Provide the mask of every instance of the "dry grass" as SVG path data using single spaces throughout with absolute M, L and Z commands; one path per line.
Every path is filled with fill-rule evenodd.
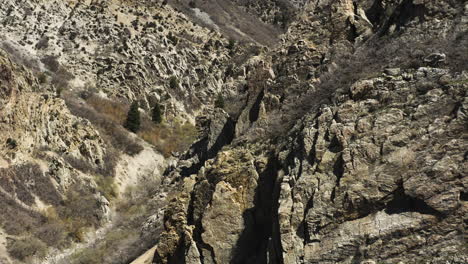
M 40 240 L 36 238 L 31 238 L 29 239 L 24 239 L 12 240 L 8 242 L 7 247 L 9 254 L 15 258 L 23 261 L 30 262 L 33 256 L 41 258 L 45 256 L 47 252 L 47 247 L 45 243 Z
M 31 210 L 24 207 L 7 195 L 0 192 L 0 207 L 2 211 L 0 215 L 0 226 L 7 234 L 21 238 L 9 241 L 7 248 L 11 256 L 27 263 L 34 257 L 42 258 L 49 247 L 62 248 L 68 247 L 72 241 L 83 241 L 85 238 L 84 234 L 90 229 L 98 227 L 101 223 L 102 214 L 93 189 L 84 187 L 77 184 L 70 186 L 64 198 L 58 194 L 55 187 L 51 185 L 49 176 L 43 174 L 38 165 L 34 164 L 25 164 L 18 166 L 0 170 L 0 185 L 13 197 L 17 194 L 18 199 L 27 201 L 31 195 L 35 195 L 43 201 L 53 205 L 42 211 Z M 98 182 L 98 189 L 104 193 L 112 193 L 113 182 L 111 177 L 103 177 Z M 28 182 L 35 181 L 34 187 L 25 187 L 14 180 Z M 29 196 L 23 196 L 28 191 Z
M 181 152 L 188 148 L 192 142 L 196 139 L 196 127 L 187 122 L 183 123 L 176 120 L 159 124 L 155 124 L 147 114 L 141 114 L 141 130 L 137 133 L 140 138 L 151 144 L 166 157 L 170 156 L 172 152 Z M 91 106 L 100 114 L 105 115 L 108 119 L 117 124 L 122 125 L 126 119 L 129 105 L 104 98 L 97 95 L 91 95 L 86 100 L 87 104 Z
M 33 205 L 35 202 L 35 196 L 36 196 L 43 201 L 56 206 L 60 201 L 60 195 L 55 189 L 53 184 L 50 178 L 45 176 L 41 169 L 37 164 L 28 163 L 24 164 L 0 169 L 0 186 L 6 191 L 15 196 L 21 201 L 28 205 Z M 35 184 L 27 184 L 32 182 Z
M 128 188 L 124 194 L 125 199 L 120 199 L 116 205 L 117 211 L 113 228 L 96 241 L 92 246 L 85 248 L 74 253 L 67 263 L 76 264 L 109 263 L 120 264 L 129 263 L 150 248 L 157 242 L 158 232 L 157 228 L 151 229 L 141 233 L 142 227 L 149 217 L 165 204 L 165 200 L 152 199 L 159 190 L 159 185 L 157 179 L 149 179 L 136 186 Z
M 145 117 L 142 121 L 143 125 L 141 130 L 138 134 L 142 139 L 155 146 L 156 149 L 166 157 L 168 157 L 174 152 L 181 152 L 187 149 L 193 143 L 197 136 L 197 128 L 188 122 L 183 123 L 176 121 L 160 124 L 155 124 Z
M 85 101 L 91 106 L 99 113 L 106 115 L 109 119 L 119 124 L 123 124 L 126 118 L 129 107 L 128 105 L 116 101 L 112 101 L 108 99 L 101 97 L 97 95 L 92 95 Z
M 65 98 L 67 105 L 72 114 L 89 120 L 99 131 L 104 140 L 108 143 L 108 152 L 111 147 L 130 155 L 137 155 L 143 148 L 127 135 L 128 134 L 122 126 L 122 113 L 126 113 L 126 109 L 124 104 L 117 103 L 104 98 L 93 95 L 87 98 L 93 105 L 83 104 L 78 100 L 69 94 Z M 100 112 L 93 107 L 94 105 L 103 112 Z

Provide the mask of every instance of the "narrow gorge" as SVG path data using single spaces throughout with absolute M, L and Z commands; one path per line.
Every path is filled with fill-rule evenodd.
M 62 0 L 2 0 L 0 4 L 0 239 L 0 264 L 126 264 L 247 264 L 352 263 L 367 264 L 390 263 L 468 263 L 467 231 L 468 215 L 468 2 L 459 0 Z

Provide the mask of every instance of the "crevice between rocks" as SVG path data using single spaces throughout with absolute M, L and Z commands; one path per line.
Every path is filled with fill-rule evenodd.
M 243 216 L 245 227 L 239 238 L 235 247 L 235 251 L 231 263 L 237 264 L 246 263 L 273 263 L 282 264 L 281 252 L 282 252 L 279 235 L 279 227 L 275 226 L 278 221 L 277 208 L 278 210 L 279 186 L 277 183 L 278 171 L 277 166 L 278 162 L 275 157 L 271 157 L 268 161 L 266 168 L 259 176 L 258 184 L 256 190 L 254 201 L 254 207 L 244 212 Z M 271 256 L 269 260 L 267 256 Z
M 264 96 L 264 91 L 262 88 L 262 90 L 257 97 L 249 112 L 249 119 L 250 123 L 253 123 L 258 120 L 260 111 L 260 106 Z
M 228 145 L 234 140 L 235 134 L 236 122 L 229 117 L 215 142 L 210 149 L 207 149 L 207 138 L 204 138 L 193 144 L 192 148 L 193 148 L 199 157 L 199 161 L 188 168 L 183 168 L 180 173 L 182 177 L 187 177 L 198 172 L 207 160 L 214 158 L 217 154 L 224 146 Z
M 460 192 L 460 200 L 463 201 L 468 201 L 468 192 L 462 192 L 464 191 Z
M 402 184 L 393 192 L 393 199 L 386 204 L 385 212 L 388 214 L 398 214 L 408 212 L 417 212 L 421 214 L 433 215 L 434 216 L 441 217 L 442 215 L 441 213 L 430 206 L 424 201 L 418 198 L 412 197 L 406 194 Z

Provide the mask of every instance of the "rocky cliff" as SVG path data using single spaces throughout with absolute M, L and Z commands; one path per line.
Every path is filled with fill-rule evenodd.
M 6 213 L 0 215 L 0 263 L 131 263 L 193 263 L 467 263 L 468 257 L 466 242 L 467 202 L 467 102 L 468 4 L 455 0 L 384 0 L 152 1 L 134 0 L 90 1 L 20 1 L 6 0 L 0 7 L 0 96 L 0 204 Z M 142 127 L 137 134 L 130 133 L 122 127 L 130 102 L 139 101 Z M 160 104 L 164 120 L 161 125 L 150 122 L 151 109 Z
M 194 167 L 191 162 L 200 160 L 204 152 L 193 151 L 167 176 L 184 183 L 179 195 L 170 202 L 164 218 L 166 231 L 162 234 L 153 263 L 463 263 L 468 260 L 465 240 L 467 167 L 466 158 L 466 89 L 466 27 L 468 7 L 457 1 L 350 1 L 315 1 L 308 3 L 284 37 L 284 44 L 261 57 L 262 64 L 248 75 L 244 107 L 234 114 L 235 138 L 231 141 L 223 141 L 226 146 L 214 156 Z M 206 138 L 224 138 L 226 130 L 206 128 L 213 133 Z M 222 123 L 224 119 L 214 115 L 210 124 L 217 120 Z

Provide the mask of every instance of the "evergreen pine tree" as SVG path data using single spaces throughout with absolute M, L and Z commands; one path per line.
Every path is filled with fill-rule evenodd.
M 218 108 L 224 108 L 224 99 L 222 95 L 220 94 L 218 94 L 218 96 L 215 101 L 215 107 Z
M 138 102 L 136 101 L 134 101 L 131 106 L 128 112 L 126 121 L 124 125 L 125 128 L 132 132 L 136 133 L 139 131 L 141 123 L 140 122 L 140 114 L 138 108 Z
M 157 102 L 152 111 L 152 121 L 157 124 L 161 123 L 162 121 L 162 113 L 160 105 Z

